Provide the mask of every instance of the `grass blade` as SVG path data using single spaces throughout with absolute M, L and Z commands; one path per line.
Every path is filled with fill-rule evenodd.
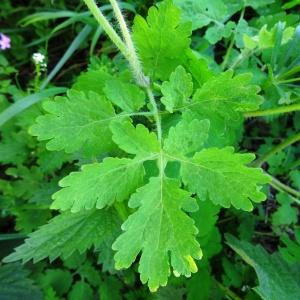
M 46 90 L 35 93 L 23 98 L 10 106 L 7 109 L 0 113 L 0 127 L 13 117 L 26 109 L 36 103 L 47 97 L 49 97 L 62 93 L 63 93 L 68 89 L 61 87 L 56 87 L 54 88 L 50 88 Z

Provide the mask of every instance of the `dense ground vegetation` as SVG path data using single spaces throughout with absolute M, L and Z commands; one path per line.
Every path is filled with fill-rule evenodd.
M 0 4 L 0 207 L 1 211 L 0 222 L 0 300 L 68 299 L 73 300 L 164 299 L 213 300 L 224 299 L 271 300 L 300 299 L 300 235 L 299 216 L 300 192 L 300 0 L 208 0 L 120 1 L 2 0 Z

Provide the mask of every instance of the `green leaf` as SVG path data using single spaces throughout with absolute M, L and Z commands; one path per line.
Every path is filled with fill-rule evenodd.
M 175 126 L 170 128 L 167 139 L 165 139 L 164 144 L 164 148 L 167 153 L 175 155 L 184 155 L 189 156 L 200 150 L 207 139 L 210 125 L 210 122 L 207 120 L 201 120 L 193 118 L 193 115 L 187 111 L 182 114 L 182 120 Z
M 163 83 L 161 87 L 161 91 L 163 95 L 161 101 L 165 106 L 168 111 L 172 113 L 174 108 L 180 107 L 189 102 L 189 98 L 193 92 L 193 85 L 192 76 L 186 72 L 182 66 L 178 66 L 175 70 L 171 75 L 169 81 Z
M 252 78 L 252 74 L 248 73 L 240 74 L 233 77 L 233 71 L 227 71 L 217 76 L 213 77 L 206 82 L 201 88 L 197 90 L 193 98 L 195 105 L 203 103 L 207 106 L 209 106 L 214 109 L 218 109 L 218 105 L 224 103 L 235 111 L 241 111 L 239 112 L 249 111 L 253 111 L 258 109 L 260 104 L 263 102 L 263 98 L 256 94 L 261 90 L 258 86 L 250 84 Z
M 183 180 L 191 192 L 196 193 L 202 201 L 209 199 L 214 203 L 227 208 L 233 205 L 235 208 L 250 211 L 254 208 L 251 201 L 258 203 L 265 200 L 266 196 L 260 191 L 260 185 L 270 182 L 269 176 L 263 174 L 262 170 L 257 168 L 251 168 L 246 166 L 256 157 L 252 154 L 242 154 L 234 153 L 233 147 L 227 147 L 222 149 L 213 148 L 205 149 L 200 152 L 196 153 L 192 159 L 181 160 L 182 166 L 181 172 Z
M 24 269 L 20 264 L 9 264 L 0 266 L 0 300 L 21 300 L 19 299 L 27 300 L 42 300 L 42 294 L 38 288 L 34 286 L 32 280 L 28 279 L 29 272 Z
M 155 153 L 159 152 L 160 146 L 155 133 L 151 132 L 143 125 L 138 123 L 136 127 L 128 120 L 124 120 L 120 121 L 113 121 L 110 126 L 113 133 L 113 140 L 120 148 L 128 153 L 133 154 L 145 156 Z
M 45 289 L 49 288 L 47 287 L 52 287 L 54 290 L 56 295 L 61 296 L 66 293 L 67 293 L 70 288 L 72 284 L 72 275 L 70 271 L 59 269 L 49 269 L 44 273 L 39 275 L 38 280 L 39 285 Z
M 88 155 L 97 155 L 113 149 L 114 145 L 111 139 L 111 133 L 108 127 L 110 121 L 116 117 L 113 107 L 104 97 L 90 91 L 88 95 L 74 90 L 69 90 L 66 97 L 56 97 L 54 101 L 46 101 L 43 106 L 48 114 L 38 117 L 35 124 L 30 129 L 30 134 L 37 136 L 39 141 L 50 140 L 46 145 L 47 149 L 51 151 L 55 151 L 63 150 L 68 153 L 70 153 L 81 150 Z
M 199 29 L 212 23 L 218 24 L 221 23 L 222 25 L 224 19 L 227 15 L 227 7 L 222 0 L 205 0 L 201 1 L 195 0 L 174 0 L 175 5 L 176 5 L 182 9 L 183 19 L 187 21 L 192 21 L 192 26 L 193 30 Z
M 94 299 L 93 295 L 93 291 L 89 284 L 88 284 L 83 281 L 78 281 L 80 282 L 75 283 L 72 288 L 68 296 L 68 300 L 90 300 Z
M 99 292 L 100 298 L 102 300 L 122 300 L 123 298 L 122 288 L 122 284 L 118 277 L 109 276 L 105 276 L 103 281 L 100 284 Z
M 296 263 L 300 263 L 300 229 L 295 229 L 294 232 L 295 237 L 295 241 L 290 239 L 286 234 L 282 235 L 280 238 L 281 242 L 283 243 L 285 247 L 279 247 L 279 251 L 284 259 L 288 262 L 293 264 Z
M 178 65 L 182 63 L 185 53 L 189 46 L 190 42 L 191 29 L 189 23 L 180 23 L 180 10 L 173 4 L 171 0 L 166 0 L 157 7 L 151 7 L 148 12 L 148 16 L 146 20 L 140 16 L 136 16 L 134 20 L 133 33 L 133 37 L 138 50 L 139 57 L 141 58 L 146 74 L 151 76 L 152 78 L 166 80 L 168 79 L 171 73 Z
M 110 210 L 91 210 L 77 213 L 73 213 L 67 212 L 55 217 L 47 224 L 42 226 L 40 229 L 29 235 L 29 238 L 25 240 L 24 244 L 16 248 L 15 252 L 4 258 L 4 262 L 10 262 L 20 260 L 26 262 L 33 258 L 33 262 L 37 262 L 47 257 L 52 261 L 60 256 L 67 258 L 73 254 L 77 249 L 81 254 L 93 246 L 97 247 L 111 235 L 115 228 L 119 226 L 119 221 L 116 215 Z
M 243 241 L 239 241 L 231 235 L 227 235 L 227 240 L 230 247 L 241 256 L 244 261 L 254 268 L 258 277 L 259 284 L 260 285 L 254 288 L 255 292 L 264 300 L 284 300 L 297 299 L 299 298 L 300 282 L 300 264 L 295 264 L 291 265 L 285 262 L 279 253 L 275 253 L 271 255 L 264 250 L 261 246 L 255 246 Z
M 291 204 L 293 204 L 293 199 L 286 193 L 281 192 L 276 195 L 276 199 L 279 203 L 280 204 L 276 211 L 272 215 L 272 224 L 276 226 L 296 224 L 298 219 L 298 210 L 296 207 L 292 207 Z
M 112 79 L 112 76 L 106 72 L 100 69 L 101 70 L 90 70 L 80 75 L 77 79 L 75 83 L 71 88 L 80 92 L 84 92 L 88 94 L 91 91 L 96 93 L 100 95 L 104 95 L 104 88 L 106 84 L 107 81 Z
M 231 21 L 225 24 L 225 23 L 236 11 L 236 9 L 232 10 L 227 4 L 227 1 L 217 0 L 204 0 L 200 1 L 196 0 L 174 0 L 175 5 L 176 5 L 182 9 L 183 20 L 192 22 L 192 29 L 196 30 L 204 27 L 210 25 L 206 32 L 205 37 L 211 44 L 214 44 L 220 40 L 224 37 L 228 38 L 232 33 L 235 27 L 235 23 Z
M 135 260 L 138 254 L 142 251 L 139 267 L 139 271 L 141 274 L 141 281 L 148 284 L 151 291 L 156 291 L 160 285 L 166 285 L 170 272 L 170 265 L 172 266 L 174 274 L 177 276 L 181 275 L 190 276 L 192 272 L 197 272 L 197 267 L 193 259 L 200 259 L 202 255 L 201 249 L 195 238 L 197 231 L 193 221 L 183 210 L 190 212 L 196 210 L 196 203 L 189 193 L 181 189 L 177 181 L 167 178 L 151 178 L 148 184 L 137 190 L 137 193 L 132 196 L 129 202 L 129 206 L 133 208 L 138 208 L 136 212 L 131 215 L 121 227 L 125 232 L 119 236 L 113 245 L 113 249 L 118 251 L 115 256 L 116 268 L 128 268 Z
M 119 107 L 126 112 L 132 112 L 139 111 L 145 104 L 145 94 L 140 88 L 133 84 L 123 82 L 117 79 L 113 79 L 106 82 L 104 90 L 105 94 L 110 101 Z
M 199 231 L 197 238 L 203 252 L 203 259 L 200 263 L 200 267 L 204 265 L 205 261 L 207 262 L 210 258 L 220 252 L 222 248 L 221 240 L 221 236 L 219 231 L 216 225 L 218 219 L 218 215 L 221 207 L 215 205 L 210 201 L 198 201 L 199 210 L 191 214 L 191 217 L 195 220 L 195 224 Z
M 230 21 L 225 24 L 226 25 L 220 26 L 216 26 L 216 25 L 209 28 L 208 29 L 205 34 L 205 38 L 212 44 L 215 44 L 223 38 L 229 38 L 234 31 L 236 27 L 236 25 L 234 22 Z
M 73 172 L 61 180 L 58 184 L 64 188 L 55 193 L 53 196 L 54 201 L 51 207 L 54 209 L 67 210 L 71 210 L 71 212 L 77 212 L 86 209 L 96 208 L 100 209 L 106 206 L 110 206 L 116 201 L 122 201 L 128 198 L 143 182 L 144 169 L 142 164 L 144 160 L 132 159 L 122 158 L 122 159 L 108 157 L 101 163 L 95 163 L 82 166 L 82 170 L 79 172 Z

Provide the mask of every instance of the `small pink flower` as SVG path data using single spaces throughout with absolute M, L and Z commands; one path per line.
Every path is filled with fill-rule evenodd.
M 1 33 L 0 34 L 0 49 L 5 50 L 5 49 L 9 49 L 11 46 L 11 41 L 9 37 Z

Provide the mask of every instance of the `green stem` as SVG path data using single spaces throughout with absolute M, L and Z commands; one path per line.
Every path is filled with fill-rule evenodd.
M 136 80 L 136 81 L 140 86 L 145 87 L 149 86 L 149 79 L 144 75 L 140 61 L 138 58 L 136 51 L 129 29 L 126 24 L 126 22 L 119 6 L 116 0 L 109 0 L 112 6 L 115 15 L 120 27 L 128 52 L 128 60 L 131 67 Z
M 275 83 L 280 84 L 287 83 L 291 83 L 295 82 L 300 81 L 300 77 L 296 78 L 293 78 L 285 80 L 278 81 Z
M 289 194 L 294 197 L 291 198 L 296 202 L 296 203 L 300 205 L 300 200 L 297 199 L 300 199 L 300 192 L 286 185 L 274 177 L 270 175 L 268 176 L 270 176 L 272 180 L 270 184 L 272 187 L 279 191 L 288 193 Z M 297 198 L 294 198 L 295 197 Z
M 287 147 L 299 141 L 300 141 L 300 133 L 298 133 L 288 138 L 281 143 L 277 145 L 268 152 L 263 155 L 252 164 L 255 167 L 260 167 L 264 162 L 268 161 L 270 157 L 281 151 Z
M 258 117 L 274 115 L 278 114 L 287 113 L 300 110 L 300 103 L 296 104 L 294 104 L 286 106 L 283 106 L 275 108 L 265 110 L 261 110 L 250 112 L 243 113 L 246 118 L 254 117 Z
M 105 17 L 100 10 L 94 0 L 84 0 L 85 3 L 97 21 L 112 41 L 121 52 L 128 60 L 129 58 L 128 51 L 126 46 L 119 36 Z
M 221 65 L 222 70 L 224 70 L 226 67 L 232 51 L 234 44 L 237 32 L 237 29 L 235 29 L 232 35 L 232 37 L 228 48 L 227 49 L 224 59 Z M 239 22 L 243 19 L 245 12 L 245 8 L 243 8 L 238 22 Z
M 247 58 L 251 56 L 255 51 L 257 49 L 251 49 L 253 50 L 247 49 L 245 49 L 237 58 L 230 66 L 228 69 L 234 69 Z
M 113 8 L 115 15 L 117 19 L 124 39 L 129 53 L 128 58 L 127 58 L 131 67 L 137 82 L 139 85 L 145 88 L 150 102 L 152 106 L 153 115 L 155 120 L 157 132 L 158 139 L 161 149 L 162 147 L 162 132 L 160 116 L 158 108 L 151 88 L 149 79 L 144 75 L 140 62 L 137 56 L 136 50 L 130 34 L 130 32 L 126 24 L 125 20 L 119 7 L 116 0 L 109 0 Z M 159 157 L 159 161 L 158 166 L 159 164 L 160 175 L 163 176 L 163 168 L 164 164 L 162 151 Z
M 114 204 L 114 208 L 115 208 L 118 214 L 123 222 L 126 221 L 129 215 L 129 213 L 126 206 L 125 206 L 124 202 L 115 202 Z
M 221 282 L 216 281 L 217 285 L 222 292 L 223 292 L 232 299 L 235 300 L 242 300 L 241 298 L 227 287 L 220 283 Z

